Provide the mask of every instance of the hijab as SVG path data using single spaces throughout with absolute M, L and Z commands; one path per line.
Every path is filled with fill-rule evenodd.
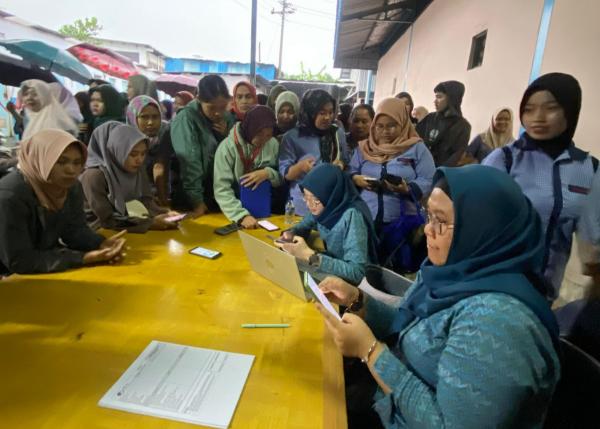
M 111 85 L 100 85 L 89 90 L 90 99 L 95 91 L 101 94 L 105 109 L 103 115 L 94 118 L 94 128 L 98 127 L 106 122 L 111 121 L 125 122 L 124 117 L 124 113 L 125 103 L 120 93 Z
M 321 158 L 323 162 L 333 162 L 338 156 L 338 149 L 336 139 L 337 127 L 333 124 L 326 130 L 320 130 L 315 125 L 315 121 L 318 114 L 326 103 L 333 103 L 333 112 L 336 112 L 336 102 L 332 96 L 326 91 L 319 89 L 315 89 L 306 91 L 303 96 L 298 116 L 299 136 L 315 136 L 319 137 L 320 151 Z
M 126 123 L 143 133 L 139 128 L 137 121 L 137 119 L 145 107 L 152 105 L 158 109 L 159 115 L 161 112 L 160 106 L 157 101 L 146 95 L 140 95 L 133 98 L 128 105 L 126 112 Z M 159 143 L 160 130 L 159 135 L 152 137 L 146 136 L 149 140 L 149 147 L 152 147 Z M 165 126 L 165 122 L 161 121 L 161 129 Z
M 80 106 L 80 111 L 83 117 L 84 122 L 89 123 L 93 122 L 94 118 L 90 109 L 90 98 L 89 93 L 85 91 L 77 92 L 74 97 L 75 97 L 81 107 Z
M 124 164 L 135 145 L 142 141 L 147 143 L 147 138 L 137 128 L 114 121 L 109 121 L 93 131 L 88 147 L 89 157 L 86 163 L 86 168 L 99 168 L 104 174 L 108 187 L 108 198 L 120 215 L 127 216 L 126 202 L 151 195 L 150 186 L 144 168 L 140 168 L 136 173 L 127 172 L 124 168 Z
M 247 112 L 240 126 L 240 131 L 243 139 L 250 145 L 254 138 L 262 129 L 269 128 L 274 129 L 276 122 L 275 116 L 272 110 L 265 106 L 256 105 Z
M 34 88 L 41 105 L 41 109 L 37 112 L 34 112 L 25 106 L 26 116 L 28 120 L 23 135 L 23 140 L 27 140 L 40 131 L 46 129 L 59 129 L 67 132 L 75 136 L 78 134 L 78 126 L 59 102 L 53 95 L 49 85 L 45 82 L 35 79 L 22 81 L 20 92 L 24 94 L 27 89 Z
M 277 98 L 275 105 L 275 115 L 278 115 L 281 108 L 285 103 L 291 105 L 295 115 L 298 116 L 300 107 L 300 101 L 298 97 L 294 92 L 290 91 L 283 91 Z
M 68 189 L 54 185 L 48 180 L 52 169 L 66 148 L 73 143 L 77 144 L 81 151 L 85 163 L 87 152 L 85 145 L 63 130 L 53 129 L 46 129 L 36 133 L 20 143 L 20 149 L 18 157 L 18 168 L 32 188 L 42 207 L 52 212 L 56 212 L 62 209 L 68 194 Z
M 276 112 L 275 107 L 276 101 L 279 95 L 284 92 L 287 91 L 286 87 L 280 84 L 277 84 L 270 90 L 267 101 L 267 106 Z
M 324 210 L 315 219 L 317 223 L 331 230 L 342 217 L 346 210 L 352 208 L 356 208 L 362 215 L 369 231 L 369 252 L 370 260 L 374 262 L 377 261 L 376 241 L 376 234 L 375 229 L 370 211 L 366 204 L 361 198 L 351 179 L 337 166 L 330 164 L 320 164 L 311 170 L 305 177 L 300 185 L 301 190 L 307 189 L 319 199 L 324 206 Z
M 438 168 L 432 183 L 445 182 L 454 205 L 455 217 L 452 243 L 446 263 L 442 266 L 433 265 L 428 258 L 423 262 L 414 290 L 401 305 L 393 323 L 394 332 L 400 332 L 414 320 L 426 318 L 437 312 L 451 307 L 462 300 L 480 293 L 504 293 L 520 301 L 534 312 L 547 329 L 556 346 L 558 338 L 558 326 L 545 296 L 546 288 L 541 274 L 544 256 L 544 237 L 540 217 L 514 180 L 504 172 L 487 166 L 472 165 L 459 168 Z
M 241 112 L 238 107 L 236 101 L 236 94 L 238 90 L 241 86 L 245 86 L 250 92 L 253 98 L 255 106 L 257 103 L 257 98 L 256 89 L 253 85 L 248 82 L 241 81 L 236 84 L 233 89 L 232 109 L 232 113 L 234 113 L 238 121 L 242 121 L 244 119 L 245 113 Z
M 390 97 L 385 99 L 378 105 L 376 113 L 370 128 L 369 138 L 358 143 L 363 156 L 367 160 L 375 163 L 382 164 L 405 152 L 411 147 L 422 140 L 416 132 L 407 112 L 405 102 L 397 98 Z M 378 118 L 383 115 L 386 115 L 395 120 L 400 128 L 400 135 L 391 143 L 379 143 L 376 137 L 375 126 Z
M 153 98 L 153 99 L 158 100 L 158 95 L 156 85 L 154 81 L 152 81 L 143 75 L 134 75 L 129 77 L 128 81 L 129 85 L 133 88 L 134 92 L 134 97 L 141 95 L 146 95 Z
M 521 124 L 525 106 L 532 95 L 537 92 L 546 90 L 551 93 L 564 110 L 564 114 L 567 121 L 567 129 L 560 135 L 549 140 L 538 140 L 533 138 L 526 133 L 524 133 L 525 138 L 530 141 L 554 159 L 558 156 L 571 145 L 576 129 L 581 108 L 582 93 L 581 88 L 577 80 L 572 75 L 561 73 L 549 73 L 541 76 L 531 83 L 525 92 L 521 101 L 519 110 L 520 114 Z
M 163 118 L 168 121 L 172 120 L 173 112 L 173 102 L 170 100 L 166 99 L 159 102 L 162 106 L 163 110 Z
M 513 125 L 513 113 L 511 109 L 507 107 L 504 107 L 497 110 L 492 116 L 490 125 L 486 132 L 480 134 L 480 137 L 484 143 L 492 149 L 502 147 L 508 144 L 514 140 L 514 137 L 512 133 Z M 495 131 L 494 124 L 497 118 L 502 112 L 507 112 L 510 117 L 509 123 L 507 129 L 504 133 L 498 133 Z
M 52 94 L 56 100 L 58 100 L 70 117 L 77 123 L 81 122 L 83 121 L 83 117 L 81 112 L 77 101 L 70 91 L 58 82 L 48 83 Z

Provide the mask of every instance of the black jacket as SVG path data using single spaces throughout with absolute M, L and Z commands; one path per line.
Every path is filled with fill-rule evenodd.
M 460 117 L 447 111 L 440 113 L 435 112 L 429 114 L 417 125 L 416 130 L 432 154 L 436 167 L 442 166 L 446 166 L 455 167 L 468 146 L 471 130 L 471 125 L 461 115 Z M 445 113 L 450 113 L 449 117 Z
M 14 171 L 0 180 L 0 275 L 15 273 L 42 273 L 60 271 L 82 265 L 84 252 L 98 249 L 104 238 L 94 232 L 87 226 L 83 209 L 83 193 L 79 181 L 70 189 L 64 207 L 56 213 L 50 212 L 41 206 L 33 190 L 19 171 Z

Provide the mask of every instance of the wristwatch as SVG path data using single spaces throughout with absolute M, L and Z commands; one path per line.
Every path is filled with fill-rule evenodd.
M 357 299 L 353 302 L 352 302 L 348 308 L 348 311 L 355 313 L 359 312 L 363 307 L 364 303 L 364 297 L 363 293 L 361 289 L 358 289 L 358 295 Z
M 320 264 L 320 255 L 316 252 L 309 256 L 308 262 L 310 266 L 319 266 Z

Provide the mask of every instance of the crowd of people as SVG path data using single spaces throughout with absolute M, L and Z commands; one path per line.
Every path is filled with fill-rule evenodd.
M 328 298 L 347 310 L 340 322 L 318 305 L 341 353 L 345 356 L 349 427 L 541 427 L 560 374 L 559 325 L 550 307 L 559 294 L 575 232 L 579 232 L 585 269 L 597 282 L 600 264 L 600 179 L 598 160 L 573 143 L 581 105 L 582 90 L 574 76 L 552 72 L 537 78 L 525 91 L 517 112 L 524 131 L 515 139 L 513 135 L 514 110 L 501 106 L 491 115 L 489 127 L 469 142 L 471 126 L 460 110 L 466 87 L 458 81 L 441 82 L 433 88 L 435 111 L 429 113 L 406 92 L 381 100 L 375 109 L 368 104 L 341 105 L 326 91 L 314 88 L 299 96 L 279 84 L 263 95 L 249 82 L 240 82 L 230 91 L 222 77 L 209 74 L 200 80 L 195 94 L 183 90 L 170 100 L 159 101 L 154 82 L 141 75 L 130 77 L 126 95 L 104 81 L 90 81 L 90 90 L 73 95 L 59 85 L 35 80 L 23 81 L 19 93 L 22 108 L 9 105 L 21 138 L 18 158 L 4 160 L 0 188 L 0 275 L 53 272 L 97 263 L 115 263 L 122 259 L 126 233 L 176 229 L 179 213 L 198 218 L 210 212 L 222 212 L 229 221 L 247 229 L 257 228 L 258 220 L 240 198 L 243 188 L 254 190 L 265 183 L 271 188 L 271 213 L 283 214 L 289 205 L 302 220 L 284 232 L 275 245 L 328 276 L 319 285 Z M 385 266 L 399 272 L 416 272 L 416 279 L 397 307 L 382 302 L 357 287 L 365 278 L 367 267 Z M 586 301 L 577 304 L 577 313 L 586 313 L 582 346 L 598 358 L 598 304 Z M 307 237 L 316 230 L 325 244 L 325 251 L 312 248 Z M 100 228 L 119 231 L 107 238 L 95 231 Z M 570 311 L 569 328 L 577 323 Z M 366 364 L 357 368 L 354 357 Z

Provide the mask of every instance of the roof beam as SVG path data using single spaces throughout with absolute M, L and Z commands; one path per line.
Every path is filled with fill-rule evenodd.
M 345 15 L 341 17 L 340 21 L 343 22 L 352 20 L 365 18 L 371 15 L 392 11 L 400 9 L 404 9 L 414 7 L 414 0 L 405 0 L 397 3 L 391 4 L 387 4 L 383 6 Z

